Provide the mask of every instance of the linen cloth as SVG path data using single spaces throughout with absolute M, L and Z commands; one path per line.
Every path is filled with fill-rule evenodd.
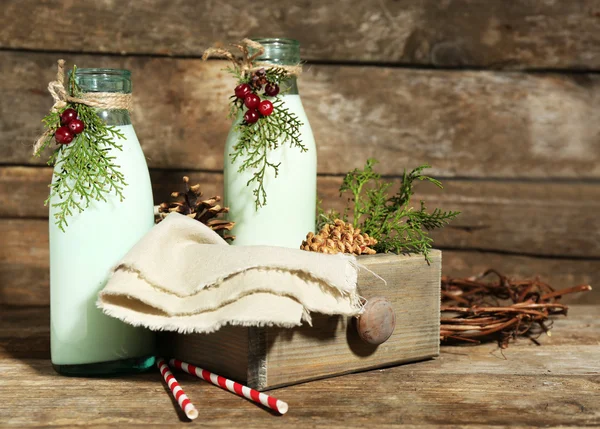
M 362 308 L 357 289 L 358 265 L 353 255 L 329 255 L 279 247 L 261 246 L 232 246 L 204 224 L 180 214 L 172 213 L 156 226 L 132 248 L 114 269 L 106 285 L 100 293 L 97 304 L 105 313 L 135 326 L 142 326 L 155 330 L 168 330 L 183 333 L 210 333 L 225 325 L 293 327 L 311 321 L 310 312 L 351 316 L 359 314 Z

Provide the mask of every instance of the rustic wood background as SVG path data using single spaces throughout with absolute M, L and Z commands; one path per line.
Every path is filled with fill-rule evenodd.
M 57 57 L 82 67 L 123 67 L 132 70 L 137 107 L 132 117 L 150 166 L 157 202 L 163 201 L 185 173 L 202 183 L 207 194 L 222 193 L 223 147 L 228 127 L 226 99 L 235 84 L 222 70 L 223 62 L 199 60 L 203 50 L 217 42 L 223 44 L 248 36 L 284 36 L 299 39 L 306 64 L 299 88 L 319 147 L 319 192 L 326 206 L 340 207 L 336 191 L 344 172 L 362 165 L 368 156 L 380 159 L 380 171 L 395 180 L 406 169 L 428 162 L 435 167 L 430 171 L 446 183 L 444 192 L 421 185 L 418 194 L 432 206 L 462 210 L 461 218 L 435 236 L 437 247 L 443 250 L 443 273 L 453 275 L 472 275 L 492 266 L 510 275 L 529 276 L 538 274 L 558 288 L 583 283 L 600 285 L 600 31 L 600 1 L 458 0 L 341 0 L 330 2 L 281 0 L 252 7 L 246 1 L 138 0 L 134 2 L 35 0 L 3 0 L 0 21 L 0 235 L 0 306 L 47 305 L 49 301 L 47 210 L 43 205 L 52 171 L 40 160 L 29 156 L 32 143 L 41 130 L 40 120 L 52 104 L 45 85 L 54 77 Z M 591 294 L 572 297 L 571 302 L 600 302 L 600 286 Z

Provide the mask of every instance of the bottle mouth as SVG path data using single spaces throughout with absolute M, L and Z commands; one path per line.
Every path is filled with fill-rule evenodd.
M 250 39 L 263 45 L 279 45 L 289 47 L 298 47 L 299 49 L 300 44 L 298 40 L 293 39 L 289 38 L 254 38 Z
M 75 80 L 83 92 L 108 92 L 131 93 L 132 89 L 131 78 L 131 71 L 124 69 L 94 68 L 78 68 L 75 76 Z M 69 71 L 69 76 L 73 72 Z
M 124 69 L 97 68 L 77 68 L 76 75 L 84 75 L 88 76 L 92 75 L 105 76 L 109 77 L 112 76 L 118 76 L 126 78 L 131 78 L 131 71 Z
M 264 48 L 264 53 L 256 58 L 259 61 L 276 65 L 297 65 L 300 61 L 300 44 L 298 40 L 287 38 L 253 38 L 252 40 L 261 44 Z M 256 51 L 250 47 L 250 54 Z

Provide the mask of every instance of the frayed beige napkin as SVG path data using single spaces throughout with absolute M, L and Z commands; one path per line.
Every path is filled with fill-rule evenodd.
M 173 212 L 136 244 L 114 270 L 105 288 L 100 292 L 97 305 L 107 314 L 135 326 L 144 326 L 154 330 L 170 330 L 185 333 L 205 333 L 212 332 L 227 324 L 249 326 L 275 326 L 290 327 L 299 325 L 304 321 L 310 322 L 310 312 L 351 316 L 360 313 L 361 306 L 356 287 L 358 267 L 355 257 L 350 255 L 328 255 L 284 248 L 263 246 L 230 246 L 218 235 L 200 222 Z

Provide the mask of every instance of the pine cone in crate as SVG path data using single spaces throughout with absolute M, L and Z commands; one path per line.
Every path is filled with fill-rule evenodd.
M 338 219 L 336 219 L 334 224 L 327 224 L 316 234 L 309 232 L 305 240 L 300 247 L 303 250 L 330 254 L 343 253 L 348 253 L 357 255 L 368 254 L 374 254 L 377 252 L 369 246 L 377 245 L 377 240 L 366 234 L 361 234 L 360 229 L 354 227 L 350 224 Z
M 235 236 L 226 235 L 224 231 L 230 231 L 236 223 L 230 221 L 217 218 L 222 214 L 228 213 L 229 209 L 218 204 L 221 200 L 221 196 L 216 196 L 203 200 L 201 199 L 202 195 L 199 184 L 189 186 L 189 177 L 185 176 L 183 178 L 185 192 L 172 192 L 171 197 L 175 200 L 169 203 L 165 202 L 161 203 L 158 207 L 158 215 L 155 222 L 158 223 L 170 213 L 175 212 L 182 214 L 199 221 L 203 223 L 226 239 L 235 239 Z

